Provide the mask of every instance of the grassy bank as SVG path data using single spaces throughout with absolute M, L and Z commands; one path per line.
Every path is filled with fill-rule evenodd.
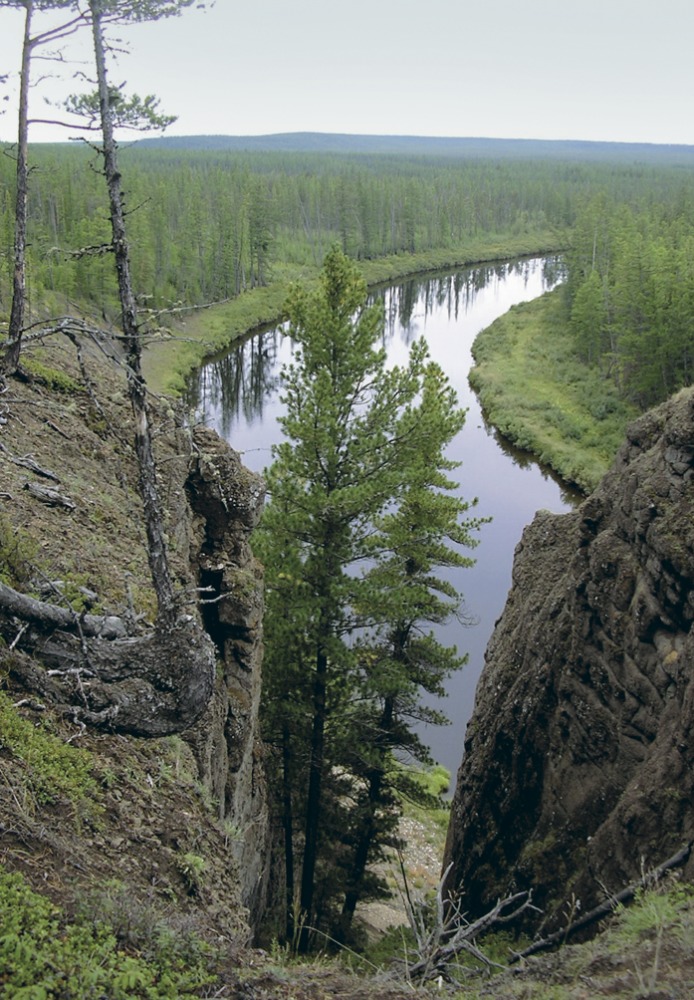
M 272 324 L 280 320 L 289 285 L 294 281 L 312 282 L 318 274 L 318 267 L 275 265 L 273 282 L 267 287 L 253 289 L 228 302 L 191 312 L 184 322 L 178 323 L 170 338 L 154 341 L 146 351 L 143 367 L 149 386 L 153 391 L 178 394 L 183 390 L 186 376 L 209 356 L 223 350 L 235 340 L 265 325 Z M 500 236 L 477 241 L 471 240 L 457 249 L 393 256 L 359 262 L 369 287 L 419 273 L 529 255 L 557 252 L 564 243 L 561 235 L 551 231 L 541 233 Z
M 623 439 L 626 426 L 638 411 L 619 398 L 614 384 L 598 371 L 581 363 L 575 354 L 562 305 L 563 292 L 560 288 L 531 302 L 516 306 L 479 335 L 472 349 L 476 365 L 471 373 L 470 382 L 478 394 L 486 418 L 515 445 L 532 453 L 566 480 L 588 493 L 607 470 Z

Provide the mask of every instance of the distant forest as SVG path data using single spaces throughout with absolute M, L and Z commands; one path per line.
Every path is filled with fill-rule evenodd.
M 667 162 L 694 165 L 694 146 L 562 140 L 505 139 L 477 137 L 436 137 L 401 135 L 370 135 L 306 132 L 294 132 L 254 136 L 206 135 L 202 136 L 166 136 L 141 140 L 137 145 L 151 148 L 170 149 L 278 152 L 305 152 L 453 157 L 458 159 L 481 158 L 488 160 L 507 159 L 547 159 L 636 162 L 662 164 Z
M 325 135 L 306 133 L 279 136 L 166 138 L 122 145 L 120 153 L 132 242 L 133 269 L 142 301 L 154 307 L 228 300 L 246 290 L 319 267 L 329 247 L 337 243 L 355 260 L 439 250 L 457 251 L 523 234 L 531 241 L 551 231 L 568 252 L 567 316 L 586 361 L 601 365 L 627 395 L 646 405 L 691 380 L 694 318 L 694 147 L 540 141 Z M 32 305 L 62 310 L 67 299 L 109 312 L 116 301 L 112 263 L 101 251 L 111 240 L 97 158 L 87 144 L 34 145 L 30 151 L 29 294 Z M 11 146 L 0 159 L 0 313 L 7 310 L 12 268 L 14 171 Z

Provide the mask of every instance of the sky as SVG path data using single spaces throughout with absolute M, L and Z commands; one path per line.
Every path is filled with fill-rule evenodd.
M 620 141 L 694 145 L 694 57 L 694 0 L 332 0 L 217 0 L 211 11 L 187 10 L 180 17 L 118 31 L 128 48 L 110 68 L 111 81 L 143 96 L 154 92 L 161 100 L 161 110 L 179 116 L 167 135 L 215 134 L 250 135 L 304 131 L 370 134 Z M 57 111 L 43 103 L 84 87 L 72 78 L 69 65 L 36 64 L 35 75 L 50 74 L 32 93 L 33 117 L 54 117 Z M 17 72 L 20 63 L 23 15 L 0 4 L 0 74 Z M 0 140 L 14 141 L 16 130 L 13 80 L 0 91 Z M 64 50 L 75 68 L 89 72 L 89 38 L 87 33 Z M 63 141 L 75 132 L 34 124 L 30 141 Z M 46 15 L 35 15 L 35 28 L 47 25 Z

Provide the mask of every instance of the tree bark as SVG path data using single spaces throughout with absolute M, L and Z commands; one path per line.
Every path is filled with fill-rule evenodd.
M 293 940 L 295 928 L 294 923 L 294 892 L 295 888 L 294 873 L 293 824 L 291 765 L 291 735 L 286 723 L 283 728 L 282 741 L 283 791 L 283 817 L 285 852 L 286 922 L 286 936 L 289 941 Z
M 139 470 L 139 487 L 143 502 L 150 570 L 158 604 L 157 626 L 161 629 L 172 628 L 175 622 L 175 605 L 172 581 L 169 569 L 162 510 L 156 478 L 156 468 L 153 454 L 145 382 L 141 368 L 142 343 L 131 276 L 124 206 L 110 103 L 101 15 L 97 0 L 89 0 L 99 96 L 103 147 L 104 172 L 107 184 L 112 232 L 112 245 L 115 261 L 121 312 L 121 323 L 125 340 L 128 392 L 135 419 L 135 448 Z
M 340 931 L 345 938 L 352 923 L 355 910 L 363 892 L 363 881 L 367 866 L 368 858 L 376 831 L 376 811 L 382 799 L 383 782 L 385 771 L 385 756 L 390 745 L 389 735 L 392 729 L 394 702 L 393 697 L 387 697 L 381 715 L 375 749 L 379 758 L 377 765 L 369 769 L 367 777 L 368 789 L 366 812 L 359 830 L 342 911 Z
M 20 80 L 16 178 L 15 224 L 12 304 L 8 329 L 8 343 L 4 351 L 3 368 L 6 374 L 13 374 L 19 365 L 26 303 L 26 253 L 28 186 L 28 109 L 31 57 L 33 46 L 31 35 L 33 0 L 26 0 L 25 25 Z
M 299 952 L 306 953 L 309 949 L 310 929 L 307 923 L 313 919 L 313 903 L 315 883 L 315 873 L 318 851 L 318 835 L 321 815 L 322 799 L 322 784 L 324 761 L 326 705 L 326 690 L 328 659 L 325 647 L 321 646 L 317 651 L 314 684 L 314 707 L 305 826 L 305 841 L 303 857 L 300 904 L 302 924 L 299 942 Z
M 80 630 L 84 636 L 96 636 L 109 639 L 126 637 L 127 632 L 122 620 L 114 616 L 98 616 L 90 615 L 78 616 L 67 609 L 29 597 L 0 582 L 0 611 L 11 616 L 40 625 L 46 629 L 58 629 L 70 631 Z
M 85 722 L 141 736 L 156 737 L 181 732 L 195 723 L 205 710 L 213 693 L 216 667 L 215 646 L 192 619 L 182 620 L 171 630 L 150 632 L 143 636 L 128 636 L 122 620 L 116 617 L 85 615 L 79 616 L 68 610 L 34 599 L 0 583 L 0 633 L 8 639 L 14 633 L 13 647 L 20 638 L 21 651 L 2 655 L 10 672 L 30 690 L 36 692 Z M 18 631 L 17 619 L 25 624 Z

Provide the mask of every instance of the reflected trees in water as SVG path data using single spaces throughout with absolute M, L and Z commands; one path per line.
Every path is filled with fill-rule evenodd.
M 222 436 L 229 441 L 233 426 L 242 418 L 249 422 L 262 419 L 265 403 L 273 397 L 278 388 L 278 354 L 284 331 L 280 326 L 262 333 L 251 336 L 241 341 L 224 354 L 210 360 L 189 380 L 188 401 L 198 412 L 198 418 L 208 423 L 210 414 L 214 413 L 214 423 Z
M 262 421 L 265 406 L 277 393 L 280 348 L 285 334 L 283 327 L 277 327 L 241 340 L 223 355 L 210 359 L 201 370 L 191 377 L 188 384 L 188 403 L 197 413 L 197 417 L 214 426 L 229 441 L 233 430 L 242 419 L 250 424 Z M 432 276 L 415 276 L 390 287 L 374 290 L 369 297 L 369 302 L 382 301 L 385 314 L 383 347 L 393 342 L 397 336 L 407 348 L 421 335 L 421 321 L 443 310 L 451 321 L 457 322 L 471 310 L 479 293 L 490 286 L 503 284 L 510 275 L 519 276 L 526 282 L 535 274 L 538 264 L 535 258 L 460 269 L 454 272 Z M 541 266 L 545 286 L 551 288 L 563 275 L 562 257 L 552 256 L 543 259 Z

